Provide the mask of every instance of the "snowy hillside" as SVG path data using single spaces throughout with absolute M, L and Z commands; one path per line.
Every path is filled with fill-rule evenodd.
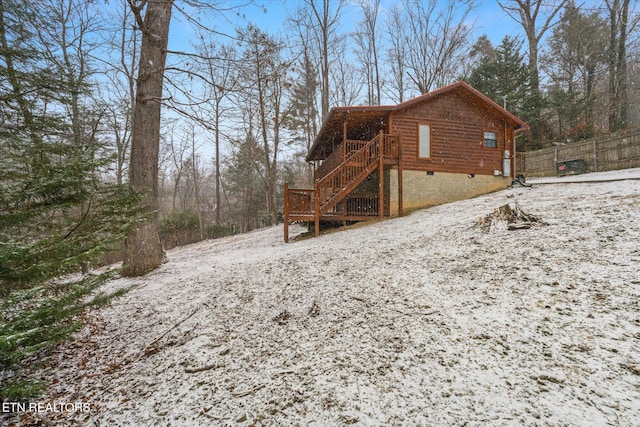
M 169 251 L 170 262 L 143 279 L 116 279 L 109 287 L 136 286 L 111 306 L 87 315 L 90 322 L 77 341 L 60 352 L 59 380 L 41 400 L 91 403 L 91 412 L 48 416 L 59 422 L 106 426 L 185 425 L 304 426 L 381 425 L 496 425 L 640 425 L 640 179 L 609 182 L 548 184 L 514 189 L 416 212 L 408 216 L 283 244 L 282 226 Z M 514 231 L 499 223 L 490 228 L 473 227 L 475 223 L 505 203 L 519 206 L 545 223 Z

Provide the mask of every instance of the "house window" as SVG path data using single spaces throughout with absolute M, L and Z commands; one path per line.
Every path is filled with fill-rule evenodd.
M 418 158 L 431 158 L 431 145 L 430 141 L 431 137 L 430 126 L 428 125 L 419 125 L 419 145 Z
M 484 147 L 487 148 L 497 148 L 497 132 L 487 131 L 485 132 L 484 133 Z

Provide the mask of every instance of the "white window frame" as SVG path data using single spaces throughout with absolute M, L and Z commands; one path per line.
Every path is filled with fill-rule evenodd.
M 418 158 L 425 159 L 431 159 L 431 126 L 427 124 L 418 124 Z

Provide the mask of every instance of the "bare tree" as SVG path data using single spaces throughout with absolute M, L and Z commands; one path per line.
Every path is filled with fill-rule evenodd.
M 187 163 L 186 159 L 187 143 L 185 136 L 176 134 L 177 121 L 173 120 L 166 127 L 168 139 L 165 144 L 166 155 L 171 166 L 171 176 L 173 183 L 171 210 L 176 212 L 178 204 L 178 200 L 180 196 L 180 189 L 184 172 L 184 168 Z
M 538 57 L 539 45 L 544 35 L 557 21 L 554 20 L 556 16 L 564 6 L 568 0 L 544 2 L 541 0 L 509 0 L 508 2 L 502 1 L 498 1 L 499 6 L 514 20 L 522 26 L 528 43 L 529 55 L 529 68 L 531 76 L 531 97 L 536 100 L 541 99 Z M 537 123 L 534 123 L 532 127 L 533 139 L 539 141 L 541 138 L 541 106 L 539 106 L 537 113 Z
M 284 46 L 282 42 L 271 37 L 255 27 L 250 25 L 246 30 L 239 33 L 239 38 L 245 46 L 245 50 L 243 54 L 244 64 L 241 72 L 246 88 L 243 92 L 243 104 L 252 103 L 252 110 L 256 112 L 259 137 L 262 146 L 266 203 L 272 224 L 277 224 L 278 218 L 276 201 L 278 161 L 278 157 L 282 148 L 281 131 L 289 111 L 285 108 L 285 97 L 291 85 L 288 78 L 292 61 L 284 56 L 283 52 Z
M 357 0 L 363 15 L 363 19 L 358 23 L 354 38 L 357 46 L 356 55 L 359 60 L 367 85 L 367 103 L 370 105 L 379 105 L 381 101 L 381 88 L 382 84 L 380 75 L 379 54 L 378 50 L 381 43 L 380 38 L 381 33 L 378 29 L 378 16 L 381 0 Z
M 40 45 L 44 50 L 43 54 L 49 64 L 50 71 L 60 77 L 68 91 L 68 101 L 64 105 L 70 121 L 70 133 L 68 137 L 75 146 L 95 150 L 97 139 L 103 112 L 93 108 L 95 104 L 89 95 L 90 78 L 94 71 L 90 59 L 95 56 L 94 52 L 97 48 L 96 35 L 99 31 L 96 6 L 88 0 L 78 0 L 74 2 L 67 0 L 46 0 L 40 7 L 40 12 L 48 25 L 39 31 Z M 75 208 L 70 214 L 81 223 L 88 206 L 83 203 Z M 87 274 L 89 266 L 83 262 L 81 271 Z
M 117 184 L 123 184 L 128 168 L 129 151 L 131 139 L 131 119 L 130 108 L 131 104 L 127 100 L 121 99 L 110 102 L 103 102 L 103 107 L 105 115 L 105 124 L 112 138 L 115 152 L 115 171 Z
M 353 105 L 357 105 L 360 98 L 360 94 L 363 86 L 361 76 L 355 66 L 351 63 L 347 57 L 343 56 L 338 56 L 332 64 L 330 75 L 334 86 L 330 94 L 330 99 L 336 105 L 348 106 Z M 343 51 L 347 50 L 347 39 L 343 39 L 333 46 Z
M 570 0 L 567 4 L 561 17 L 559 24 L 554 27 L 546 43 L 548 49 L 542 57 L 540 62 L 549 79 L 550 87 L 547 91 L 550 106 L 554 106 L 557 113 L 557 126 L 561 137 L 584 138 L 592 137 L 595 131 L 595 106 L 598 99 L 596 88 L 597 77 L 604 74 L 607 61 L 606 49 L 607 37 L 606 20 L 597 13 L 585 14 Z M 601 110 L 606 113 L 606 108 L 603 104 Z
M 628 123 L 628 112 L 627 57 L 627 40 L 629 32 L 629 28 L 634 28 L 639 18 L 635 18 L 632 23 L 629 20 L 629 9 L 631 0 L 605 0 L 609 16 L 610 33 L 609 44 L 609 131 L 613 132 L 625 128 Z
M 206 170 L 201 166 L 200 157 L 198 153 L 199 147 L 196 141 L 196 134 L 195 127 L 192 123 L 185 135 L 189 140 L 189 149 L 190 151 L 188 159 L 188 178 L 190 178 L 193 190 L 194 198 L 194 208 L 197 215 L 200 235 L 200 240 L 205 239 L 205 227 L 202 209 L 202 182 L 203 178 L 206 174 Z
M 444 2 L 436 0 L 429 0 L 425 2 L 418 0 L 413 0 L 405 5 L 403 40 L 405 47 L 407 69 L 409 77 L 421 93 L 426 93 L 436 87 L 444 86 L 457 76 L 459 64 L 462 60 L 466 50 L 472 29 L 467 24 L 470 12 L 475 8 L 475 0 L 462 1 L 448 0 Z
M 299 18 L 289 17 L 290 26 L 295 33 L 294 49 L 298 51 L 298 65 L 295 69 L 298 77 L 293 86 L 292 90 L 289 120 L 285 121 L 285 125 L 300 142 L 304 150 L 298 157 L 304 158 L 308 152 L 318 132 L 319 122 L 319 115 L 317 106 L 318 84 L 318 74 L 314 65 L 317 61 L 315 53 L 311 46 L 311 29 L 304 24 L 304 13 L 298 9 Z M 303 184 L 310 185 L 313 180 L 313 165 L 306 162 L 306 180 Z
M 407 87 L 405 79 L 406 73 L 406 47 L 403 40 L 403 36 L 404 24 L 402 6 L 396 5 L 391 11 L 387 21 L 387 35 L 390 46 L 388 49 L 387 59 L 391 72 L 390 86 L 393 87 L 389 94 L 393 101 L 400 103 L 404 101 L 405 94 Z
M 513 19 L 523 27 L 528 42 L 529 54 L 529 66 L 533 81 L 534 89 L 539 91 L 539 80 L 538 55 L 539 45 L 543 36 L 554 24 L 554 19 L 568 0 L 554 1 L 550 3 L 546 3 L 541 0 L 511 0 L 508 2 L 498 2 L 499 6 Z M 538 21 L 539 17 L 543 20 L 542 24 Z
M 305 0 L 305 2 L 310 9 L 310 16 L 309 23 L 315 36 L 316 48 L 320 53 L 320 71 L 321 109 L 322 121 L 327 117 L 329 110 L 330 84 L 331 45 L 336 43 L 339 37 L 336 33 L 342 10 L 346 4 L 346 0 L 338 0 L 333 2 L 329 0 Z M 333 11 L 331 8 L 332 3 L 335 5 Z
M 139 58 L 139 38 L 140 32 L 132 12 L 125 0 L 120 0 L 119 5 L 112 19 L 119 24 L 110 29 L 108 43 L 110 56 L 108 60 L 109 64 L 105 73 L 109 81 L 108 90 L 101 94 L 106 124 L 113 140 L 113 146 L 116 156 L 116 179 L 119 184 L 123 183 L 127 173 L 130 150 L 133 112 L 135 106 L 136 86 L 136 76 Z
M 222 120 L 231 107 L 226 102 L 230 95 L 238 89 L 236 53 L 232 46 L 224 45 L 217 47 L 212 43 L 203 43 L 196 48 L 203 60 L 199 61 L 202 70 L 202 74 L 206 80 L 202 91 L 203 101 L 197 105 L 199 112 L 194 111 L 194 115 L 200 118 L 199 123 L 213 131 L 215 151 L 214 156 L 215 178 L 215 225 L 221 225 L 221 163 L 220 158 L 222 130 Z
M 142 31 L 142 38 L 132 133 L 130 165 L 130 183 L 133 189 L 143 193 L 142 204 L 148 211 L 147 221 L 138 224 L 133 233 L 126 237 L 123 265 L 123 274 L 127 276 L 136 276 L 145 274 L 161 265 L 166 259 L 158 232 L 159 219 L 158 214 L 158 183 L 160 128 L 163 84 L 173 0 L 127 0 Z M 142 11 L 146 8 L 143 18 Z
M 66 85 L 70 90 L 68 108 L 68 113 L 71 123 L 72 139 L 75 145 L 82 146 L 85 138 L 95 138 L 95 126 L 90 126 L 87 107 L 88 104 L 86 94 L 90 84 L 89 80 L 94 71 L 91 66 L 90 59 L 97 47 L 94 41 L 99 29 L 95 5 L 90 0 L 78 0 L 73 2 L 68 0 L 47 0 L 41 11 L 49 24 L 38 33 L 42 45 L 46 50 L 45 54 L 52 67 L 51 71 L 60 75 L 64 80 Z

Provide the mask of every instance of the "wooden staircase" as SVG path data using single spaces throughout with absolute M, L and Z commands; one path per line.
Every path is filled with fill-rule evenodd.
M 383 174 L 384 164 L 397 164 L 399 158 L 398 137 L 394 135 L 386 135 L 381 132 L 370 141 L 356 144 L 357 149 L 349 153 L 345 153 L 345 160 L 325 175 L 316 179 L 314 189 L 298 189 L 290 188 L 285 184 L 284 218 L 285 230 L 285 242 L 288 241 L 288 227 L 289 221 L 296 221 L 315 222 L 315 234 L 319 235 L 320 221 L 360 221 L 369 219 L 376 216 L 380 217 L 384 216 L 384 195 Z M 348 212 L 348 206 L 359 206 L 359 203 L 344 203 L 351 193 L 369 176 L 377 169 L 379 170 L 377 205 L 377 209 L 361 209 L 355 212 Z

